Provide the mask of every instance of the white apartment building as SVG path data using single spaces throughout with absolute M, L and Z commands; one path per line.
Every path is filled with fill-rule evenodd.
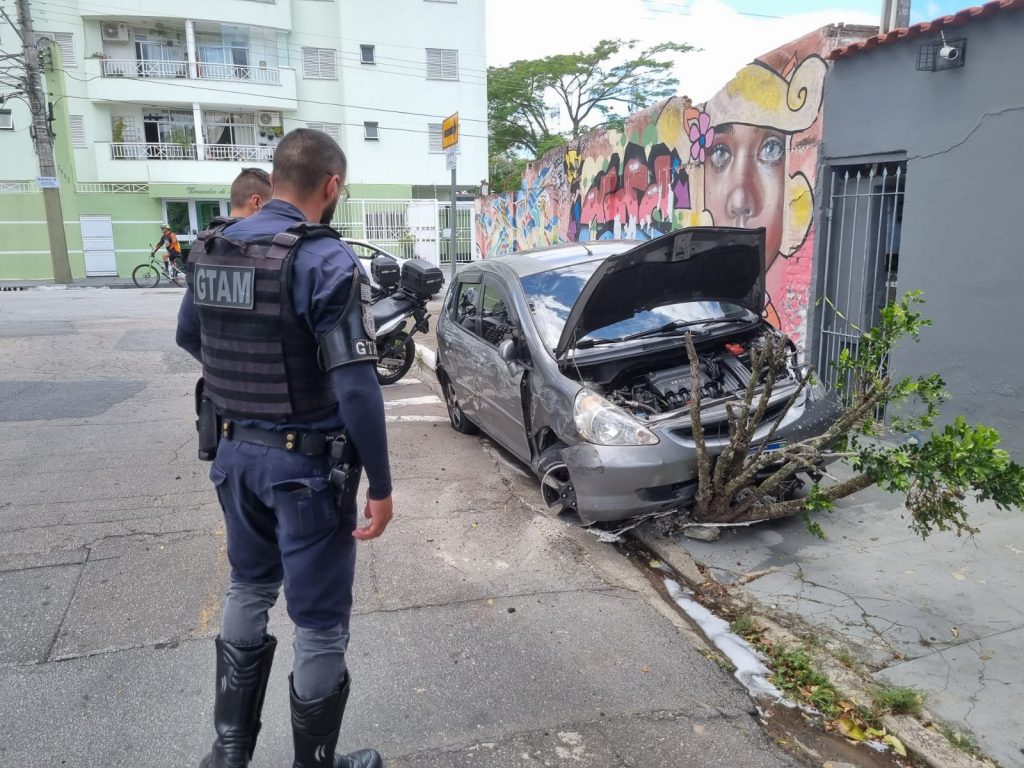
M 408 219 L 394 203 L 366 213 L 378 201 L 446 197 L 450 178 L 440 146 L 441 118 L 458 111 L 461 125 L 458 165 L 459 188 L 476 189 L 487 173 L 484 0 L 215 0 L 182 0 L 161 4 L 131 0 L 38 0 L 31 4 L 35 31 L 55 41 L 62 63 L 47 75 L 67 233 L 75 274 L 127 274 L 154 238 L 153 227 L 167 221 L 186 243 L 215 215 L 227 211 L 227 187 L 241 167 L 257 165 L 269 170 L 275 146 L 284 133 L 299 126 L 321 129 L 339 140 L 349 159 L 348 187 L 362 208 L 360 235 L 371 236 L 373 228 L 390 230 L 377 240 L 400 239 Z M 27 107 L 18 99 L 0 108 L 0 279 L 47 276 L 50 270 Z M 20 46 L 14 31 L 0 20 L 0 50 L 11 53 Z

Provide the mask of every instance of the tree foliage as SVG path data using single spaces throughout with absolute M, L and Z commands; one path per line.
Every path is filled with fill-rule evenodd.
M 698 491 L 691 518 L 704 523 L 738 523 L 802 514 L 813 532 L 824 535 L 807 513 L 833 509 L 835 501 L 872 485 L 903 496 L 912 529 L 924 538 L 935 530 L 974 534 L 963 502 L 970 494 L 977 501 L 993 501 L 999 508 L 1024 507 L 1024 470 L 999 445 L 999 432 L 985 425 L 969 425 L 961 416 L 940 430 L 934 429 L 941 405 L 949 396 L 939 375 L 895 378 L 889 367 L 890 354 L 906 339 L 917 340 L 922 329 L 930 324 L 917 309 L 923 301 L 918 291 L 881 310 L 878 325 L 860 335 L 859 343 L 843 351 L 836 365 L 843 404 L 828 427 L 817 437 L 790 443 L 773 452 L 765 451 L 786 415 L 808 387 L 819 387 L 812 370 L 797 371 L 798 385 L 764 435 L 754 436 L 761 426 L 779 373 L 785 367 L 795 368 L 789 342 L 780 334 L 768 334 L 752 350 L 752 378 L 741 398 L 727 404 L 730 441 L 714 461 L 706 448 L 700 416 L 700 368 L 692 337 L 686 339 L 694 383 L 690 412 L 698 455 Z M 828 463 L 842 459 L 854 472 L 843 479 L 827 476 Z M 802 472 L 814 481 L 806 498 L 790 498 Z
M 508 169 L 521 159 L 532 160 L 570 138 L 578 138 L 586 128 L 611 123 L 621 125 L 624 115 L 647 107 L 674 94 L 678 81 L 668 73 L 674 63 L 667 55 L 692 51 L 693 47 L 682 43 L 664 43 L 639 50 L 636 40 L 601 40 L 592 50 L 569 54 L 560 54 L 532 60 L 520 60 L 503 67 L 491 67 L 488 71 L 488 116 L 491 152 L 492 186 L 497 192 L 508 188 L 506 174 L 495 174 L 495 169 Z M 568 126 L 568 131 L 559 130 L 560 120 L 563 116 Z

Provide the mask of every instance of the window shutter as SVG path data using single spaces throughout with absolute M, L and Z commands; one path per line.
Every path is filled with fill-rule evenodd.
M 80 115 L 69 115 L 70 125 L 71 141 L 73 148 L 87 148 L 84 121 L 84 117 Z
M 332 49 L 302 47 L 303 76 L 308 79 L 322 79 L 337 80 L 336 51 Z
M 340 124 L 336 124 L 319 122 L 307 122 L 306 127 L 310 129 L 320 131 L 326 134 L 340 144 Z
M 453 49 L 437 49 L 427 48 L 426 53 L 426 78 L 434 80 L 458 80 L 458 51 Z
M 428 123 L 429 153 L 439 153 L 443 152 L 442 145 L 442 124 L 438 123 Z

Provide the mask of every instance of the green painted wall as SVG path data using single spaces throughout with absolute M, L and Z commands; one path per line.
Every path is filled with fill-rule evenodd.
M 353 184 L 348 186 L 353 200 L 385 199 L 408 199 L 412 197 L 412 185 L 382 184 Z

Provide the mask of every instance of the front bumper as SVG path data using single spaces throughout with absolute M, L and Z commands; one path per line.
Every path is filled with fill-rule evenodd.
M 687 428 L 690 423 L 689 416 L 660 424 L 655 430 L 661 441 L 655 446 L 604 446 L 581 443 L 563 449 L 562 454 L 575 489 L 580 517 L 587 523 L 612 521 L 684 507 L 692 501 L 697 491 L 697 450 Z M 839 408 L 838 399 L 831 393 L 820 400 L 809 400 L 799 406 L 793 406 L 771 441 L 793 442 L 821 435 L 834 420 Z M 727 447 L 728 439 L 706 436 L 705 443 L 710 454 L 715 457 Z M 754 444 L 765 439 L 770 431 L 770 424 L 765 424 L 755 433 Z

